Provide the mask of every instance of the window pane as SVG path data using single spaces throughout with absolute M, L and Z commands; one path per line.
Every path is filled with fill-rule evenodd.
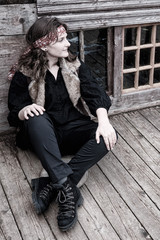
M 78 32 L 69 32 L 67 37 L 70 43 L 71 43 L 70 50 L 71 52 L 77 55 L 79 55 L 79 45 Z
M 149 84 L 149 80 L 150 70 L 143 70 L 145 71 L 140 71 L 139 74 L 139 86 L 148 85 Z
M 124 54 L 124 69 L 133 68 L 135 67 L 135 57 L 136 51 L 135 50 L 133 51 L 125 51 Z
M 156 41 L 157 43 L 160 42 L 160 25 L 157 25 L 156 37 Z
M 123 89 L 131 88 L 135 87 L 134 86 L 135 73 L 126 73 L 128 74 L 124 74 L 123 77 Z
M 152 43 L 151 42 L 151 36 L 152 30 L 152 26 L 143 26 L 145 27 L 141 27 L 141 45 L 146 44 Z
M 158 63 L 160 63 L 160 47 L 156 47 L 155 52 L 155 64 Z
M 107 68 L 106 64 L 107 44 L 107 29 L 98 29 L 94 30 L 86 31 L 84 33 L 84 42 L 85 58 L 85 62 L 92 70 L 94 76 L 102 87 L 107 88 L 106 80 L 107 78 L 107 72 L 106 68 Z
M 160 83 L 160 68 L 155 68 L 154 71 L 154 78 L 153 82 L 156 83 Z
M 145 48 L 147 49 L 141 49 L 140 52 L 140 66 L 149 65 L 150 65 L 150 57 L 151 49 L 149 48 Z
M 125 48 L 127 46 L 135 46 L 136 44 L 137 30 L 137 28 L 125 28 L 124 37 L 124 44 Z

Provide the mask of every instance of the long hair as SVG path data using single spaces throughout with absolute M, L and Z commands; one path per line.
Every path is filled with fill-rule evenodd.
M 39 39 L 43 37 L 51 32 L 56 33 L 56 29 L 61 25 L 63 25 L 67 32 L 67 25 L 61 22 L 56 18 L 53 18 L 43 17 L 41 18 L 40 18 L 31 26 L 26 35 L 26 41 L 30 49 L 31 50 L 26 53 L 21 55 L 18 61 L 18 69 L 33 79 L 37 82 L 42 81 L 44 81 L 48 65 L 48 61 L 47 59 L 46 52 L 44 51 L 40 48 L 35 48 L 34 46 L 34 42 Z M 73 56 L 69 51 L 68 61 L 72 61 L 75 60 L 75 56 Z

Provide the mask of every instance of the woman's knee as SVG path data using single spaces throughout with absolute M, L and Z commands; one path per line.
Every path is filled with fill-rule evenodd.
M 37 115 L 39 116 L 34 115 L 34 117 L 29 117 L 29 119 L 24 121 L 24 124 L 25 126 L 31 128 L 29 127 L 34 128 L 39 128 L 40 130 L 40 126 L 41 127 L 48 124 L 49 122 L 51 125 L 51 121 L 48 115 L 49 114 L 44 113 L 43 115 Z

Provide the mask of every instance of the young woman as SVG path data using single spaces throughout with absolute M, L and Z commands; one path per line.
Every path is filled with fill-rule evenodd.
M 8 101 L 9 111 L 8 120 L 10 125 L 17 127 L 19 131 L 16 138 L 17 146 L 25 149 L 29 147 L 35 152 L 49 176 L 48 178 L 41 178 L 32 180 L 33 190 L 32 196 L 34 205 L 38 214 L 43 213 L 48 207 L 56 195 L 59 209 L 57 218 L 59 227 L 63 232 L 69 229 L 77 222 L 77 207 L 83 203 L 83 199 L 79 189 L 76 186 L 86 171 L 95 164 L 113 148 L 117 140 L 116 133 L 109 121 L 107 113 L 111 104 L 110 99 L 107 95 L 104 90 L 100 88 L 96 81 L 91 75 L 90 71 L 84 63 L 70 53 L 68 49 L 71 46 L 67 39 L 67 26 L 59 21 L 55 18 L 48 18 L 44 17 L 37 20 L 31 27 L 26 35 L 26 39 L 28 46 L 27 50 L 20 56 L 18 63 L 12 69 L 9 74 L 9 79 L 12 79 L 9 91 Z M 61 161 L 61 156 L 67 154 L 75 154 L 68 164 Z

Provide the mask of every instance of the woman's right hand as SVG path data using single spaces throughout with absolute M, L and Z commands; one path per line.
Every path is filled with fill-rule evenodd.
M 28 120 L 30 115 L 32 118 L 35 114 L 37 116 L 41 114 L 42 116 L 43 114 L 43 113 L 45 110 L 43 107 L 34 103 L 30 105 L 28 105 L 20 110 L 18 114 L 19 119 L 22 120 L 26 120 L 24 119 Z

